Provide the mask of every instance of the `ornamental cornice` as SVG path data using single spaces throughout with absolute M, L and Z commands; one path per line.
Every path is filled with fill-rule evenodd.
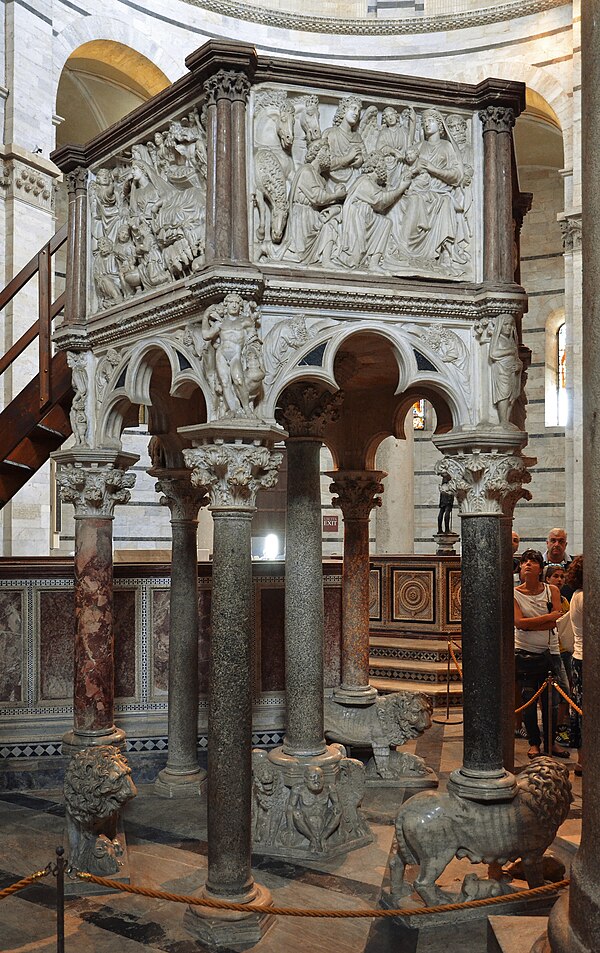
M 58 468 L 56 480 L 62 502 L 74 504 L 76 518 L 113 518 L 115 505 L 128 503 L 131 497 L 129 490 L 135 485 L 135 475 L 109 465 L 74 463 L 63 463 Z
M 541 13 L 565 5 L 565 0 L 526 0 L 501 3 L 480 10 L 426 17 L 404 17 L 396 19 L 365 19 L 312 16 L 257 7 L 235 0 L 185 0 L 189 5 L 233 18 L 276 28 L 317 33 L 351 35 L 410 35 L 478 27 Z
M 65 177 L 68 195 L 74 194 L 78 192 L 82 193 L 86 191 L 87 187 L 89 174 L 88 169 L 80 166 L 69 172 L 65 175 Z
M 444 490 L 454 495 L 458 501 L 461 516 L 512 516 L 516 503 L 521 499 L 531 500 L 531 493 L 522 486 L 532 480 L 528 468 L 534 461 L 518 453 L 486 452 L 477 450 L 469 453 L 460 452 L 454 455 L 448 455 L 436 463 L 435 470 L 436 474 L 444 478 Z
M 283 456 L 281 452 L 274 452 L 270 447 L 254 444 L 216 442 L 212 444 L 183 451 L 186 464 L 192 471 L 191 480 L 195 486 L 207 487 L 210 498 L 211 510 L 254 510 L 257 491 L 275 486 Z
M 479 111 L 478 115 L 483 127 L 484 134 L 491 131 L 499 133 L 509 133 L 515 124 L 515 113 L 513 109 L 509 107 L 500 105 L 491 105 Z
M 333 394 L 309 384 L 298 384 L 286 388 L 278 403 L 279 411 L 278 418 L 289 434 L 289 438 L 301 438 L 305 437 L 322 438 L 326 425 L 338 419 L 343 401 L 343 395 L 340 390 Z
M 8 194 L 31 205 L 50 211 L 52 207 L 53 193 L 55 176 L 36 168 L 28 163 L 15 158 L 3 159 L 3 168 L 1 183 L 7 190 Z
M 380 481 L 388 475 L 383 471 L 330 471 L 325 474 L 333 480 L 330 486 L 330 493 L 335 494 L 332 499 L 332 506 L 341 508 L 344 519 L 368 519 L 372 509 L 382 506 L 382 501 L 379 495 L 384 492 L 384 484 Z

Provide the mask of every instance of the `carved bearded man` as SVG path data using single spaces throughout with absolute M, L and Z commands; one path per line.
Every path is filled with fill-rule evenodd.
M 331 166 L 331 157 L 329 143 L 321 140 L 308 145 L 305 164 L 298 170 L 292 184 L 290 195 L 291 210 L 287 238 L 282 251 L 282 259 L 306 263 L 320 262 L 325 266 L 330 263 L 332 251 L 338 237 L 339 205 L 346 198 L 346 188 L 342 185 L 330 192 L 326 186 Z

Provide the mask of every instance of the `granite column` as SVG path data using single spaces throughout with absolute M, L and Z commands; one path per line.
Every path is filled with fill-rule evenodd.
M 159 502 L 170 507 L 172 534 L 172 555 L 170 597 L 168 749 L 167 766 L 159 773 L 154 789 L 159 796 L 171 798 L 192 797 L 202 793 L 207 772 L 199 767 L 197 755 L 198 691 L 198 649 L 199 627 L 197 557 L 197 518 L 200 507 L 209 503 L 204 488 L 191 486 L 189 471 L 155 470 L 150 474 L 159 478 L 155 489 L 163 494 Z
M 387 475 L 382 471 L 333 471 L 327 474 L 334 480 L 329 490 L 337 495 L 333 500 L 333 505 L 341 507 L 344 523 L 344 543 L 342 589 L 342 640 L 341 685 L 334 693 L 335 700 L 343 704 L 356 705 L 371 705 L 378 694 L 369 684 L 369 525 L 371 509 L 382 504 L 380 496 L 384 488 L 381 480 Z
M 57 483 L 62 501 L 73 503 L 75 510 L 75 550 L 74 565 L 75 581 L 74 698 L 74 728 L 63 737 L 63 753 L 70 754 L 92 745 L 124 745 L 125 733 L 114 726 L 114 658 L 112 525 L 115 505 L 127 503 L 130 497 L 129 489 L 134 484 L 135 476 L 124 471 L 139 459 L 136 455 L 107 451 L 75 450 L 60 451 L 52 456 L 58 465 Z
M 582 132 L 583 144 L 582 191 L 585 196 L 582 213 L 583 290 L 582 384 L 583 400 L 583 546 L 585 554 L 584 647 L 585 685 L 583 732 L 584 772 L 582 782 L 583 815 L 580 846 L 571 866 L 571 882 L 568 894 L 561 897 L 553 909 L 548 926 L 549 947 L 553 953 L 592 953 L 600 948 L 600 863 L 597 847 L 598 831 L 600 827 L 600 800 L 596 794 L 600 780 L 600 745 L 597 740 L 600 728 L 600 696 L 595 684 L 595 676 L 600 670 L 600 644 L 594 636 L 600 611 L 600 499 L 596 490 L 600 470 L 600 436 L 598 432 L 598 419 L 600 415 L 600 263 L 598 259 L 600 244 L 600 195 L 598 189 L 600 174 L 600 0 L 588 0 L 581 4 L 582 74 Z
M 251 752 L 252 709 L 252 671 L 251 648 L 253 631 L 251 545 L 251 526 L 257 490 L 275 485 L 282 454 L 273 452 L 273 443 L 284 435 L 282 431 L 257 422 L 254 426 L 236 420 L 236 424 L 216 423 L 185 430 L 197 447 L 184 452 L 186 463 L 192 470 L 192 484 L 208 488 L 214 525 L 213 573 L 209 689 L 208 806 L 208 874 L 202 897 L 265 905 L 270 902 L 270 893 L 251 878 L 251 807 L 252 785 Z M 269 915 L 222 913 L 202 906 L 188 908 L 185 922 L 189 930 L 211 946 L 230 946 L 256 943 L 270 923 Z
M 462 630 L 464 737 L 463 766 L 450 775 L 449 789 L 461 797 L 478 801 L 510 800 L 516 792 L 515 778 L 503 765 L 503 686 L 502 663 L 505 650 L 506 589 L 512 591 L 511 565 L 506 558 L 506 516 L 510 515 L 518 499 L 529 494 L 521 486 L 531 479 L 526 467 L 529 462 L 519 454 L 526 435 L 515 431 L 497 437 L 498 447 L 492 450 L 492 443 L 482 446 L 466 435 L 445 435 L 436 439 L 437 447 L 448 455 L 436 465 L 438 474 L 448 478 L 448 491 L 454 494 L 460 505 L 462 545 Z

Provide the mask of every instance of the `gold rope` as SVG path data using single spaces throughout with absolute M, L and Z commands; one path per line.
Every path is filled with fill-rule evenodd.
M 459 676 L 462 682 L 463 674 L 454 652 L 450 641 L 448 641 L 448 650 L 450 654 L 454 664 L 458 672 Z
M 536 702 L 539 697 L 548 686 L 549 683 L 547 679 L 541 686 L 532 698 L 526 703 L 520 707 L 515 710 L 515 714 L 518 714 L 531 705 Z
M 38 871 L 20 880 L 0 891 L 0 899 L 3 899 L 25 888 L 37 880 L 46 876 L 51 872 L 49 868 Z
M 137 887 L 79 871 L 77 875 L 80 879 L 125 892 L 140 895 L 155 899 L 160 899 L 220 910 L 310 918 L 383 918 L 421 915 L 482 906 L 489 904 L 494 905 L 509 902 L 513 900 L 539 896 L 569 885 L 569 880 L 563 880 L 556 883 L 494 897 L 422 908 L 385 910 L 381 909 L 351 911 L 286 908 L 228 902 L 174 894 L 153 889 Z

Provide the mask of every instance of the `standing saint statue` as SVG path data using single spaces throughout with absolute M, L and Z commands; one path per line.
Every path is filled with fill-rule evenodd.
M 442 485 L 439 498 L 438 523 L 438 535 L 451 533 L 451 524 L 452 512 L 454 501 L 454 495 L 443 488 L 448 481 L 450 477 L 444 476 L 442 480 Z

